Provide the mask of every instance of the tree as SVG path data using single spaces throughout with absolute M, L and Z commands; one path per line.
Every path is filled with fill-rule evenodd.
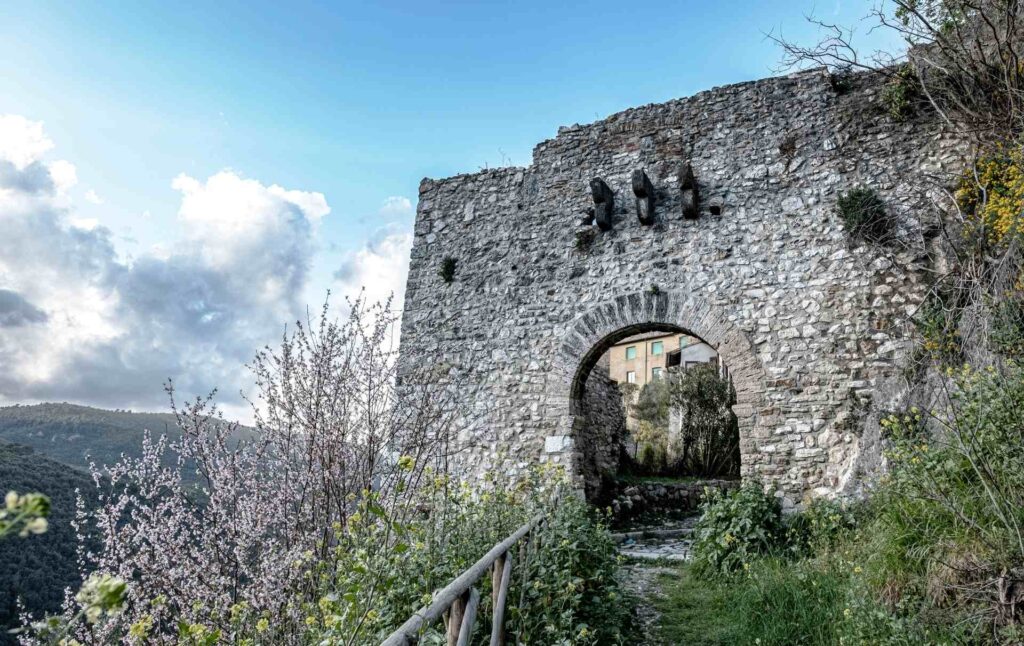
M 690 474 L 706 476 L 737 475 L 739 470 L 739 444 L 737 420 L 731 408 L 735 401 L 735 391 L 731 382 L 719 374 L 716 366 L 704 364 L 671 375 L 671 404 L 679 413 L 681 420 L 680 433 L 677 439 L 677 470 Z
M 449 402 L 426 398 L 414 373 L 396 379 L 396 352 L 389 345 L 395 320 L 386 304 L 370 307 L 356 301 L 345 321 L 332 320 L 326 304 L 313 325 L 298 323 L 277 350 L 263 349 L 251 365 L 259 391 L 252 403 L 256 430 L 251 438 L 236 442 L 236 426 L 220 417 L 210 395 L 177 405 L 171 385 L 168 390 L 181 436 L 174 439 L 146 436 L 140 457 L 124 456 L 117 464 L 92 468 L 100 502 L 94 511 L 82 504 L 77 518 L 83 571 L 128 581 L 124 611 L 103 622 L 74 624 L 74 636 L 85 643 L 119 643 L 131 636 L 136 643 L 178 643 L 179 631 L 187 629 L 229 641 L 242 615 L 267 624 L 267 643 L 288 643 L 302 624 L 304 608 L 318 601 L 319 576 L 334 576 L 335 537 L 356 513 L 379 515 L 389 528 L 416 511 L 416 491 L 425 474 L 445 470 L 449 436 L 461 418 Z M 65 602 L 65 621 L 72 623 L 82 606 L 70 593 Z M 85 538 L 95 530 L 101 547 L 91 551 Z M 198 486 L 185 476 L 192 467 L 198 475 Z M 374 596 L 373 584 L 361 594 Z

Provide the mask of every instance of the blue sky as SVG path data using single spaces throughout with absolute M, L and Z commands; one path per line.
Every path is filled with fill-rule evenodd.
M 0 8 L 0 114 L 17 115 L 41 126 L 51 146 L 38 156 L 41 164 L 67 159 L 78 177 L 56 208 L 67 222 L 90 222 L 104 231 L 116 254 L 118 271 L 132 272 L 138 259 L 205 255 L 211 272 L 210 251 L 179 247 L 196 221 L 205 233 L 224 231 L 210 224 L 216 213 L 185 217 L 186 185 L 212 194 L 206 181 L 225 170 L 268 187 L 323 195 L 330 213 L 308 215 L 316 234 L 298 246 L 309 266 L 301 281 L 299 301 L 316 300 L 341 277 L 347 289 L 354 280 L 401 284 L 393 271 L 362 271 L 360 263 L 401 264 L 402 244 L 381 247 L 389 237 L 409 232 L 419 179 L 473 171 L 486 165 L 529 164 L 532 147 L 566 124 L 590 122 L 629 107 L 688 95 L 710 87 L 772 75 L 780 52 L 763 34 L 774 29 L 805 42 L 816 36 L 803 14 L 852 25 L 870 10 L 870 2 L 780 0 L 630 4 L 599 0 L 578 4 L 523 1 L 513 3 L 427 2 L 347 3 L 218 2 L 192 8 L 169 2 L 4 3 Z M 0 401 L 60 397 L 61 389 L 20 389 L 0 384 Z M 17 259 L 0 257 L 0 289 L 24 296 L 26 282 L 10 278 Z M 224 195 L 195 203 L 216 209 Z M 88 389 L 66 395 L 90 400 Z M 109 403 L 119 392 L 91 400 Z M 177 182 L 181 174 L 199 183 Z

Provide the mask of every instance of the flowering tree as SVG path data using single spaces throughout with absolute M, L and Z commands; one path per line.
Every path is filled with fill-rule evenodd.
M 233 640 L 242 622 L 283 631 L 276 639 L 287 640 L 287 626 L 299 626 L 301 610 L 322 585 L 316 578 L 330 575 L 336 534 L 361 502 L 373 498 L 372 510 L 390 519 L 414 512 L 413 496 L 424 470 L 445 466 L 449 437 L 459 416 L 449 402 L 424 399 L 412 374 L 400 387 L 396 379 L 396 353 L 389 343 L 396 322 L 388 303 L 369 307 L 357 300 L 345 321 L 331 320 L 326 304 L 315 322 L 297 325 L 276 350 L 262 349 L 251 365 L 259 393 L 251 402 L 256 428 L 251 436 L 240 434 L 237 425 L 225 421 L 210 396 L 178 404 L 170 384 L 168 390 L 181 433 L 180 441 L 147 435 L 140 458 L 125 456 L 116 464 L 91 469 L 99 494 L 99 507 L 90 511 L 80 499 L 77 517 L 82 573 L 95 572 L 128 582 L 124 608 L 101 622 L 79 622 L 73 627 L 74 637 L 84 642 L 176 643 Z M 64 620 L 78 616 L 82 603 L 69 594 Z M 194 468 L 200 484 L 192 486 L 183 475 Z M 88 536 L 98 534 L 100 548 L 89 550 Z M 39 636 L 24 636 L 24 643 L 39 643 Z

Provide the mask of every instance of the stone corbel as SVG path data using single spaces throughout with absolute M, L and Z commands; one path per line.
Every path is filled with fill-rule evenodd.
M 679 179 L 680 194 L 683 217 L 687 219 L 697 219 L 699 215 L 699 198 L 698 185 L 693 173 L 692 167 L 690 163 L 685 163 L 680 172 Z
M 654 224 L 655 220 L 655 195 L 653 185 L 644 170 L 638 169 L 632 174 L 632 187 L 636 200 L 636 204 L 637 216 L 641 224 L 647 226 Z
M 604 181 L 600 178 L 593 178 L 590 182 L 590 187 L 594 203 L 594 215 L 596 223 L 601 230 L 606 231 L 613 229 L 614 198 L 614 194 Z

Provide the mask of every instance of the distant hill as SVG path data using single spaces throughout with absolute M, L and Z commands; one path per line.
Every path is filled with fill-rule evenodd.
M 43 455 L 79 469 L 86 469 L 90 459 L 99 465 L 115 463 L 123 453 L 135 457 L 140 456 L 143 434 L 148 429 L 155 438 L 165 433 L 171 438 L 180 437 L 174 415 L 167 413 L 143 413 L 117 410 L 113 411 L 64 403 L 46 403 L 46 404 L 0 407 L 0 441 L 28 446 Z M 239 437 L 251 435 L 251 429 L 241 427 Z
M 79 581 L 76 559 L 76 537 L 70 524 L 75 512 L 75 491 L 78 487 L 89 500 L 95 500 L 95 485 L 86 471 L 90 460 L 99 465 L 115 463 L 124 454 L 139 457 L 144 433 L 148 429 L 155 438 L 166 433 L 171 439 L 180 437 L 173 414 L 113 411 L 63 403 L 0 407 L 0 498 L 9 490 L 43 493 L 51 497 L 52 505 L 49 531 L 43 535 L 0 541 L 0 646 L 15 643 L 5 630 L 18 622 L 15 599 L 21 595 L 32 614 L 59 611 L 65 587 L 77 588 Z M 239 427 L 237 438 L 251 437 L 252 429 Z M 185 478 L 191 480 L 186 469 Z
M 76 537 L 70 523 L 75 513 L 77 487 L 88 500 L 94 500 L 94 484 L 86 474 L 38 454 L 28 448 L 0 442 L 0 496 L 9 490 L 44 493 L 50 497 L 52 505 L 48 531 L 41 535 L 22 538 L 16 535 L 0 541 L 0 645 L 17 643 L 6 631 L 17 624 L 16 598 L 21 597 L 32 615 L 59 611 L 66 586 L 76 590 L 80 583 L 76 559 Z

